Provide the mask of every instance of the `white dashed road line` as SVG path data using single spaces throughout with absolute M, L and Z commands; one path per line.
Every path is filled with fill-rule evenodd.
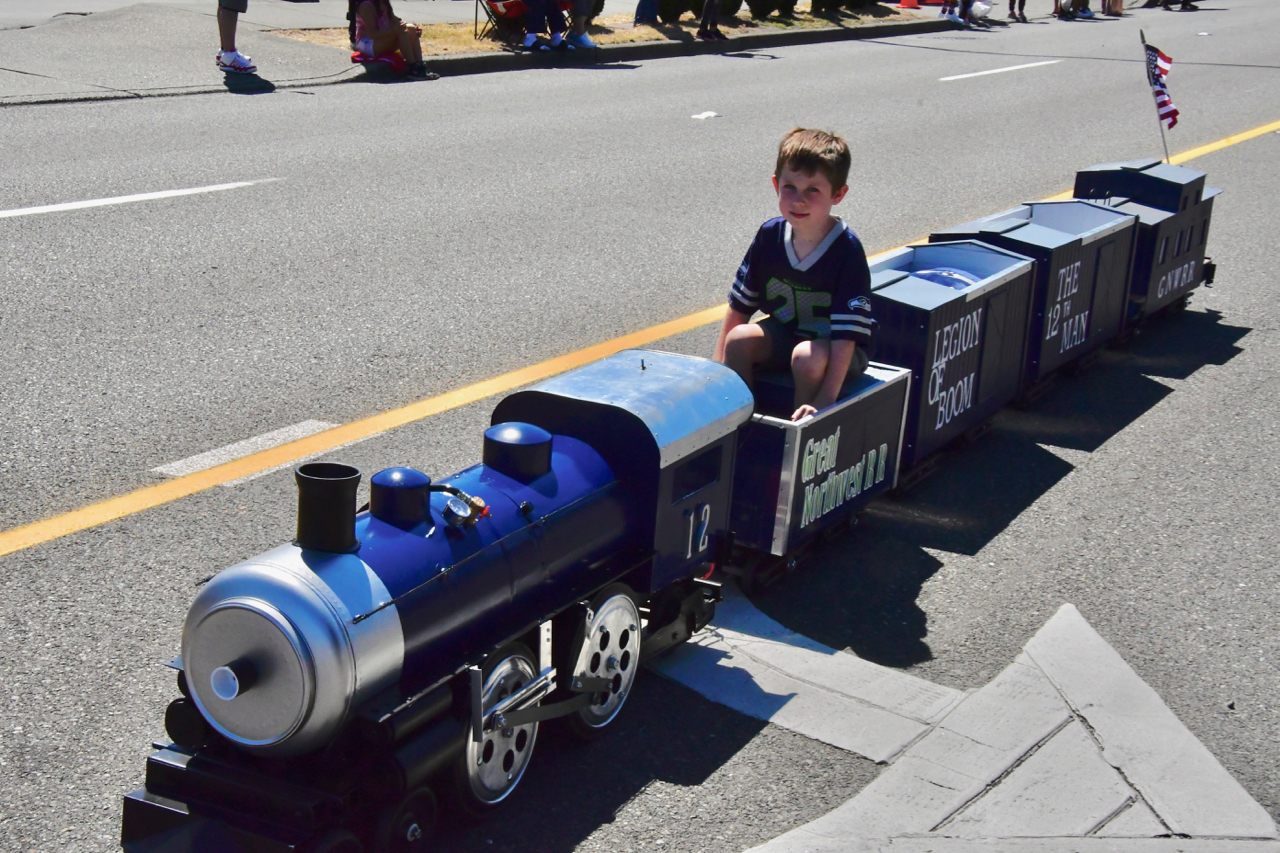
M 254 181 L 248 181 L 130 195 L 13 209 L 0 212 L 0 218 L 7 218 L 30 215 L 77 210 L 88 208 L 123 204 L 230 190 L 278 180 L 276 177 Z
M 939 81 L 945 82 L 1001 73 L 1059 63 L 1062 60 L 1050 60 L 1007 67 L 972 73 L 939 78 Z
M 208 469 L 252 454 L 334 428 L 336 424 L 315 420 L 308 420 L 303 422 L 269 432 L 152 469 L 153 472 L 172 477 L 183 476 Z

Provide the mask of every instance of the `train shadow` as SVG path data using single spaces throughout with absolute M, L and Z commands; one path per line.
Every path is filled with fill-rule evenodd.
M 796 574 L 752 596 L 752 603 L 778 623 L 836 649 L 849 649 L 864 659 L 891 667 L 908 667 L 933 658 L 927 642 L 927 615 L 916 603 L 922 586 L 943 564 L 925 549 L 975 556 L 1023 512 L 1071 472 L 1074 466 L 1048 447 L 1093 452 L 1175 391 L 1152 377 L 1186 379 L 1206 365 L 1224 365 L 1242 351 L 1236 344 L 1251 329 L 1223 324 L 1218 312 L 1186 312 L 1166 320 L 1149 323 L 1122 349 L 1104 349 L 1092 367 L 1065 374 L 1039 400 L 1024 409 L 1004 409 L 994 418 L 991 429 L 976 442 L 945 452 L 933 474 L 897 499 L 881 498 L 868 506 L 857 528 L 808 554 Z
M 655 781 L 683 787 L 701 785 L 746 746 L 769 724 L 711 702 L 689 689 L 642 668 L 626 707 L 599 741 L 581 743 L 559 726 L 543 725 L 539 732 L 536 750 L 516 797 L 504 806 L 501 818 L 473 826 L 445 813 L 438 829 L 436 850 L 456 852 L 482 850 L 497 853 L 568 853 L 602 826 L 612 823 L 622 807 Z

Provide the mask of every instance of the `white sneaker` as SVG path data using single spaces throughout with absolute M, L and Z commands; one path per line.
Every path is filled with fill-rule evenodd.
M 256 72 L 257 68 L 251 62 L 250 58 L 242 54 L 238 51 L 225 51 L 218 53 L 216 61 L 217 67 L 225 72 L 242 73 L 250 74 Z

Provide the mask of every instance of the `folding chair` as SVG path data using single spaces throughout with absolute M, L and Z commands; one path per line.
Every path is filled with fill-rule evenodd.
M 520 34 L 524 32 L 524 22 L 528 8 L 524 0 L 475 0 L 475 20 L 474 35 L 476 39 L 482 38 L 492 30 L 496 30 L 513 34 Z M 572 0 L 557 0 L 562 13 L 571 13 L 573 6 Z M 479 14 L 482 8 L 486 16 L 486 23 L 482 29 L 479 24 Z

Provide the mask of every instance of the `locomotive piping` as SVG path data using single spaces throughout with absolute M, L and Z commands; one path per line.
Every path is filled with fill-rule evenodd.
M 385 609 L 396 605 L 401 601 L 443 578 L 453 570 L 480 556 L 480 551 L 450 565 L 442 567 L 440 571 L 420 584 L 364 613 L 353 618 L 352 624 L 358 624 Z M 557 512 L 566 512 L 594 498 L 615 484 L 610 484 L 604 488 L 583 496 L 560 508 Z M 470 500 L 469 496 L 457 488 L 440 484 L 433 484 L 430 490 L 453 494 L 463 500 Z M 530 520 L 530 524 L 538 523 Z

